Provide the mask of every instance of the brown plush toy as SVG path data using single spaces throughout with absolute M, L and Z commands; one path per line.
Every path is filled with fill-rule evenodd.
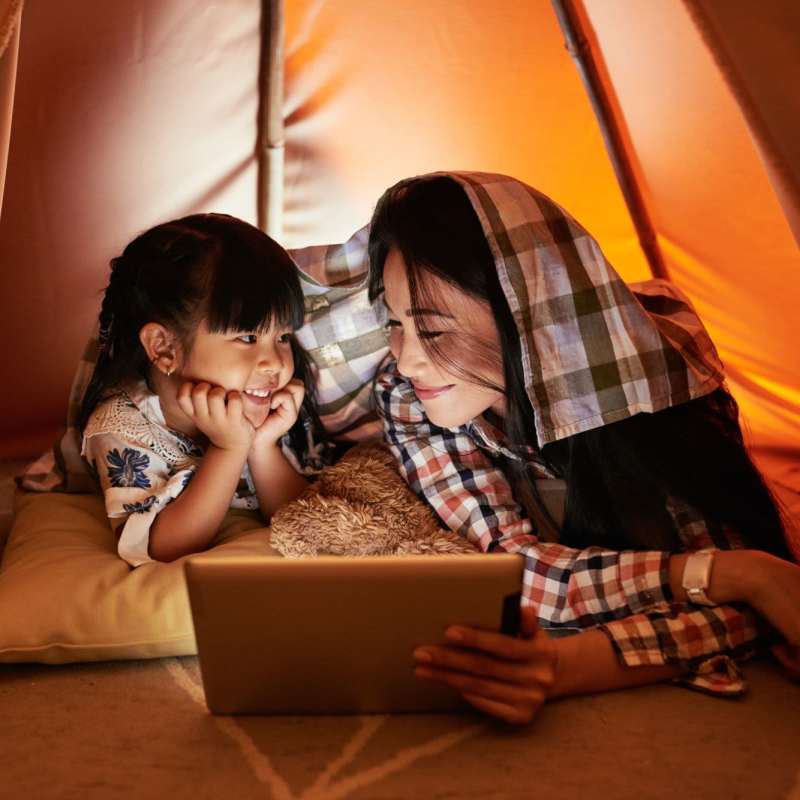
M 476 548 L 456 534 L 442 529 L 432 511 L 408 487 L 397 471 L 393 457 L 382 445 L 362 444 L 351 449 L 335 466 L 326 468 L 303 495 L 276 512 L 271 521 L 271 544 L 284 556 L 294 558 L 330 555 L 370 556 L 374 555 L 445 554 L 477 553 Z

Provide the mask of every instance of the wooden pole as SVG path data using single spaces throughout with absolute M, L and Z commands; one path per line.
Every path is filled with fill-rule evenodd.
M 257 142 L 258 174 L 258 187 L 257 210 L 259 228 L 280 241 L 283 229 L 284 131 L 283 120 L 284 0 L 262 0 L 261 25 L 261 54 L 259 74 L 259 112 Z
M 584 33 L 579 15 L 575 11 L 573 0 L 551 0 L 566 41 L 567 48 L 577 66 L 599 123 L 606 147 L 627 206 L 637 232 L 639 242 L 654 277 L 668 279 L 668 271 L 658 244 L 654 228 L 637 183 L 630 158 L 625 148 L 619 123 L 614 115 L 611 101 L 604 85 L 588 39 Z

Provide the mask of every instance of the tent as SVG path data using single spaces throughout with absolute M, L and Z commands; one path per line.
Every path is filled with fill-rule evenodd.
M 800 520 L 800 339 L 797 320 L 800 223 L 800 5 L 794 0 L 232 0 L 0 0 L 0 287 L 3 391 L 0 419 L 0 476 L 50 445 L 64 417 L 72 374 L 95 319 L 110 260 L 138 230 L 193 211 L 219 210 L 259 223 L 289 247 L 342 241 L 367 221 L 379 193 L 398 178 L 441 168 L 508 172 L 546 192 L 585 223 L 626 280 L 665 274 L 691 296 L 719 348 L 757 456 Z M 750 693 L 739 701 L 721 701 L 666 685 L 565 700 L 547 706 L 534 725 L 514 733 L 465 715 L 376 715 L 361 717 L 207 717 L 195 660 L 152 657 L 130 610 L 139 606 L 169 627 L 180 616 L 155 571 L 86 558 L 84 528 L 64 524 L 63 508 L 93 502 L 101 530 L 106 521 L 96 497 L 38 495 L 41 513 L 25 550 L 6 545 L 0 596 L 0 661 L 37 660 L 44 645 L 73 661 L 70 634 L 106 622 L 146 660 L 65 666 L 0 663 L 0 696 L 4 702 L 3 789 L 35 798 L 182 798 L 509 797 L 753 797 L 800 798 L 798 691 L 768 662 L 747 664 Z M 0 550 L 10 503 L 8 478 L 0 484 Z M 92 636 L 79 644 L 107 647 L 110 641 Z
M 117 3 L 2 0 L 0 30 L 3 112 L 0 116 L 0 146 L 9 141 L 0 235 L 4 385 L 0 421 L 0 458 L 31 456 L 49 444 L 63 417 L 71 375 L 95 316 L 109 261 L 133 234 L 159 221 L 199 210 L 219 210 L 257 221 L 288 247 L 343 240 L 367 220 L 380 191 L 401 177 L 437 169 L 476 169 L 513 174 L 551 195 L 596 235 L 609 258 L 627 280 L 666 275 L 689 294 L 717 343 L 746 424 L 748 438 L 777 486 L 800 491 L 800 331 L 795 310 L 800 304 L 800 97 L 795 88 L 800 56 L 800 6 L 791 0 L 534 0 L 523 4 L 512 0 L 408 0 L 402 3 L 366 3 L 361 0 L 166 0 Z

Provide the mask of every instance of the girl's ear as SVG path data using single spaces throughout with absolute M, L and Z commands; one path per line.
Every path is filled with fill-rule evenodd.
M 178 340 L 174 333 L 160 323 L 150 322 L 142 327 L 139 333 L 140 342 L 153 366 L 168 376 L 178 367 L 180 348 Z

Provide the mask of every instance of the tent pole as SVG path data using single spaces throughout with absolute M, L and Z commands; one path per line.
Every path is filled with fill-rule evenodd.
M 668 279 L 668 271 L 657 242 L 655 231 L 636 180 L 630 158 L 625 148 L 620 126 L 614 115 L 611 101 L 604 85 L 588 39 L 583 31 L 580 18 L 575 9 L 573 0 L 551 0 L 565 39 L 567 48 L 577 66 L 599 124 L 609 156 L 638 236 L 639 242 L 654 277 Z
M 284 139 L 283 113 L 284 0 L 261 0 L 261 54 L 259 72 L 259 101 L 257 143 L 258 176 L 257 181 L 257 211 L 259 228 L 274 238 L 281 239 L 283 223 Z

